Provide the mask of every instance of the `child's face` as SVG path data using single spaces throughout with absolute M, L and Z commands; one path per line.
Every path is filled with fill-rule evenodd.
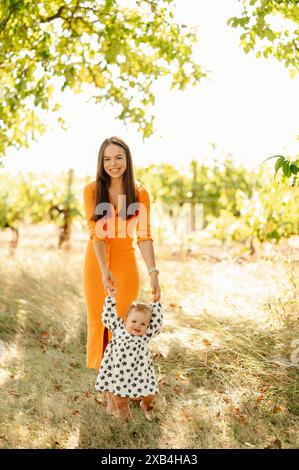
M 143 335 L 146 331 L 149 324 L 149 313 L 135 309 L 128 314 L 128 315 L 125 322 L 125 325 L 128 332 L 134 335 L 139 335 L 139 336 Z

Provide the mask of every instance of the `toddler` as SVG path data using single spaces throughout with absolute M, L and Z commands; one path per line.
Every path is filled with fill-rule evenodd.
M 129 398 L 142 398 L 140 405 L 147 420 L 153 419 L 153 402 L 155 395 L 159 392 L 153 364 L 148 347 L 149 340 L 158 334 L 161 328 L 163 319 L 162 306 L 159 301 L 151 302 L 150 306 L 144 303 L 134 301 L 130 306 L 124 320 L 117 316 L 115 297 L 107 295 L 105 299 L 102 315 L 103 324 L 112 331 L 113 335 L 104 352 L 99 372 L 97 376 L 95 386 L 96 390 L 110 393 L 116 409 L 121 417 L 129 419 L 131 415 L 129 404 Z

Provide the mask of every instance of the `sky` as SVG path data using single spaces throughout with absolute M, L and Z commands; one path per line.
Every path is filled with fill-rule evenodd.
M 5 159 L 4 170 L 13 173 L 31 171 L 36 172 L 49 171 L 54 173 L 74 168 L 76 174 L 95 176 L 98 150 L 104 138 L 116 135 L 124 139 L 131 149 L 134 165 L 143 167 L 153 163 L 168 162 L 181 169 L 186 169 L 190 160 L 211 161 L 216 157 L 219 161 L 229 154 L 239 163 L 249 168 L 257 167 L 269 155 L 295 155 L 299 153 L 299 141 L 295 139 L 299 132 L 299 76 L 291 81 L 289 72 L 283 65 L 274 59 L 255 58 L 255 53 L 246 54 L 239 45 L 241 30 L 226 25 L 228 18 L 239 15 L 243 6 L 236 0 L 177 0 L 174 4 L 174 21 L 188 25 L 199 25 L 198 42 L 194 49 L 193 57 L 210 75 L 194 87 L 190 86 L 183 91 L 169 89 L 170 78 L 161 78 L 153 84 L 156 102 L 151 111 L 155 116 L 156 133 L 144 141 L 135 124 L 126 124 L 116 119 L 119 109 L 107 104 L 103 106 L 88 102 L 88 96 L 63 93 L 62 110 L 69 129 L 65 131 L 60 129 L 58 124 L 50 126 L 46 133 L 27 149 L 17 150 L 11 149 Z

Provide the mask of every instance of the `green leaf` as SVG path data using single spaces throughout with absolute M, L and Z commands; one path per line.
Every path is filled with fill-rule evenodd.
M 275 166 L 275 170 L 274 179 L 278 171 L 281 167 L 283 164 L 285 160 L 285 158 L 281 156 L 281 158 L 280 156 L 276 162 Z
M 296 75 L 297 71 L 294 69 L 290 69 L 290 78 L 293 79 L 297 76 Z
M 274 32 L 272 30 L 268 29 L 265 32 L 266 37 L 270 40 L 269 41 L 273 42 L 275 40 L 276 36 Z
M 290 162 L 287 160 L 286 159 L 283 163 L 282 167 L 284 176 L 289 177 L 291 174 L 290 166 Z
M 162 76 L 169 75 L 180 89 L 197 83 L 206 75 L 192 55 L 198 39 L 195 28 L 174 22 L 174 9 L 171 0 L 151 0 L 137 1 L 137 7 L 133 9 L 118 5 L 112 0 L 97 1 L 53 0 L 47 2 L 32 0 L 5 0 L 0 3 L 0 40 L 1 87 L 2 94 L 0 102 L 1 123 L 0 156 L 4 156 L 9 146 L 20 148 L 29 144 L 47 126 L 46 111 L 57 111 L 58 102 L 54 107 L 52 82 L 62 91 L 69 90 L 80 94 L 86 84 L 87 94 L 98 103 L 104 101 L 121 108 L 118 118 L 127 124 L 131 121 L 138 125 L 140 133 L 148 138 L 154 131 L 148 107 L 155 102 L 151 84 Z M 148 4 L 154 14 L 149 18 L 143 4 Z M 122 78 L 115 82 L 115 75 Z M 177 61 L 179 61 L 179 73 L 177 73 Z M 133 96 L 139 97 L 134 103 Z M 153 51 L 148 55 L 147 48 Z M 6 28 L 6 19 L 10 20 Z M 142 103 L 142 111 L 138 106 Z
M 275 0 L 271 1 L 263 0 L 243 0 L 244 6 L 238 17 L 229 18 L 227 24 L 232 27 L 240 26 L 242 30 L 240 34 L 240 39 L 244 39 L 244 34 L 248 37 L 254 38 L 254 43 L 259 46 L 263 56 L 267 58 L 271 56 L 280 61 L 285 67 L 289 69 L 291 78 L 295 78 L 296 74 L 299 70 L 298 57 L 299 29 L 294 29 L 293 25 L 297 25 L 299 11 L 298 6 L 298 0 Z M 275 24 L 275 29 L 268 24 L 268 19 L 276 19 L 276 17 L 280 17 L 282 21 Z M 248 53 L 250 49 L 243 44 L 244 51 Z M 266 38 L 268 43 L 263 42 Z

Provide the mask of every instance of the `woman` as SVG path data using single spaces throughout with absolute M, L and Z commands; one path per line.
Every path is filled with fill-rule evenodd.
M 129 147 L 123 140 L 117 137 L 112 137 L 105 140 L 100 147 L 97 165 L 96 180 L 85 186 L 83 191 L 85 212 L 90 234 L 85 255 L 83 274 L 83 282 L 87 313 L 87 348 L 86 367 L 99 369 L 106 345 L 111 338 L 111 332 L 101 323 L 101 315 L 106 294 L 115 296 L 118 307 L 118 315 L 124 318 L 129 305 L 140 296 L 141 278 L 133 245 L 133 235 L 136 228 L 138 245 L 149 272 L 153 302 L 160 300 L 160 289 L 158 277 L 159 272 L 155 266 L 155 259 L 150 221 L 150 200 L 148 192 L 141 183 L 135 180 L 133 163 Z M 108 395 L 107 411 L 112 411 L 113 405 Z

